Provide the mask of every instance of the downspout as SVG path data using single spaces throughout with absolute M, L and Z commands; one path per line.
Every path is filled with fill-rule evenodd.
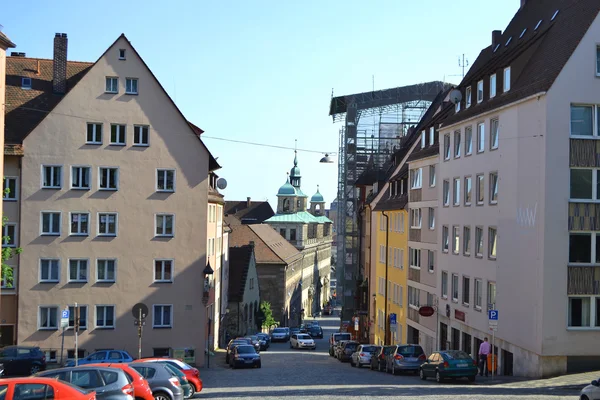
M 362 230 L 363 226 L 362 222 L 361 211 L 364 211 L 364 207 L 361 207 L 358 213 L 357 223 L 358 229 L 358 265 L 360 270 L 361 265 L 362 243 Z M 364 287 L 363 285 L 366 273 L 363 267 L 363 281 L 359 287 L 357 287 L 358 301 L 358 306 L 355 311 L 356 311 L 358 315 L 358 311 L 362 311 L 362 305 L 363 307 L 362 300 Z M 357 340 L 361 341 L 358 336 L 358 331 L 357 333 Z M 360 320 L 360 313 L 358 317 Z
M 385 329 L 384 334 L 384 345 L 388 345 L 388 309 L 387 311 L 388 305 L 388 266 L 389 252 L 388 248 L 389 242 L 389 216 L 383 210 L 381 214 L 385 217 L 386 223 L 386 228 L 385 251 L 385 296 L 384 303 L 385 301 L 384 310 L 384 325 Z
M 20 278 L 20 272 L 21 268 L 20 261 L 20 255 L 15 255 L 18 257 L 17 268 L 17 280 L 13 272 L 13 286 L 15 287 L 16 297 L 16 312 L 14 334 L 13 342 L 17 344 L 19 321 L 19 298 L 20 296 L 18 283 Z M 23 194 L 22 186 L 22 166 L 23 156 L 18 158 L 19 172 L 19 180 L 18 185 L 19 189 L 18 206 L 18 226 L 19 236 L 18 247 L 21 247 L 22 217 L 22 192 Z
M 367 322 L 367 326 L 366 331 L 367 337 L 370 342 L 370 322 L 369 324 L 370 318 L 370 311 L 371 297 L 370 288 L 371 282 L 369 281 L 368 280 L 366 302 Z M 366 214 L 367 213 L 365 218 L 369 218 L 371 212 L 370 207 L 370 205 L 366 205 L 365 210 Z M 369 273 L 369 278 L 367 279 L 370 279 L 370 270 L 372 266 L 370 264 Z M 372 221 L 367 225 L 370 229 L 372 222 Z M 370 249 L 369 247 L 369 257 L 370 255 Z
M 222 224 L 221 249 L 220 274 L 220 285 L 219 302 L 220 300 L 219 309 L 220 312 L 218 316 L 219 320 L 219 330 L 218 347 L 221 348 L 222 343 L 222 338 L 224 330 L 223 327 L 223 318 L 220 316 L 223 312 L 222 306 L 223 302 L 223 275 L 224 277 L 223 269 L 224 249 L 223 245 L 224 231 Z M 224 218 L 222 216 L 221 220 L 224 222 Z

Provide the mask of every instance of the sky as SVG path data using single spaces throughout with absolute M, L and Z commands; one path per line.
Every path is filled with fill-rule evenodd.
M 227 200 L 267 200 L 276 208 L 276 195 L 293 164 L 295 140 L 298 148 L 316 152 L 298 152 L 303 192 L 311 197 L 318 185 L 328 205 L 337 195 L 337 156 L 332 164 L 319 163 L 323 153 L 338 153 L 340 123 L 334 123 L 328 115 L 332 93 L 337 96 L 433 81 L 460 82 L 463 72 L 457 61 L 464 55 L 471 65 L 481 50 L 491 44 L 491 31 L 504 29 L 518 9 L 520 0 L 487 1 L 475 0 L 430 0 L 318 1 L 233 1 L 173 0 L 168 2 L 151 0 L 102 1 L 32 0 L 5 3 L 3 7 L 2 30 L 17 46 L 13 51 L 25 52 L 29 57 L 52 58 L 54 32 L 68 33 L 68 60 L 94 62 L 123 32 L 188 119 L 204 130 L 203 140 L 222 168 L 216 173 L 228 181 L 227 189 L 221 191 Z M 217 138 L 290 148 L 283 149 L 232 142 Z

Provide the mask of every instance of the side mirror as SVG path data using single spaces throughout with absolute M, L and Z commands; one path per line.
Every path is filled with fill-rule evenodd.
M 596 386 L 596 387 L 600 386 L 599 382 L 597 380 L 593 380 L 591 383 L 591 385 Z

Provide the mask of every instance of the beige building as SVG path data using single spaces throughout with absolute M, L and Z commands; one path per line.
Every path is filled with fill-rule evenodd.
M 596 0 L 524 1 L 504 32 L 494 30 L 491 44 L 484 49 L 460 85 L 462 100 L 456 106 L 456 114 L 445 122 L 440 132 L 440 169 L 437 182 L 447 182 L 437 189 L 447 205 L 439 207 L 438 218 L 439 267 L 441 271 L 440 304 L 446 311 L 439 324 L 452 348 L 470 349 L 475 356 L 482 338 L 491 336 L 488 310 L 498 310 L 495 338 L 499 374 L 540 377 L 595 368 L 600 360 L 599 340 L 600 318 L 598 215 L 599 205 L 598 181 L 600 78 L 600 3 Z
M 6 95 L 6 154 L 14 154 L 6 159 L 7 174 L 16 177 L 17 196 L 11 204 L 18 215 L 17 238 L 23 250 L 16 273 L 19 296 L 17 342 L 24 345 L 36 345 L 46 350 L 50 361 L 60 356 L 61 340 L 61 310 L 71 308 L 69 326 L 73 325 L 73 306 L 77 303 L 81 308 L 80 357 L 97 349 L 118 348 L 137 356 L 137 334 L 131 307 L 144 302 L 149 311 L 145 319 L 142 356 L 163 355 L 185 348 L 200 366 L 204 361 L 206 322 L 202 291 L 206 258 L 209 171 L 219 167 L 203 143 L 125 36 L 121 35 L 94 63 L 67 61 L 67 34 L 55 34 L 53 60 L 12 57 L 7 59 L 10 85 Z M 65 348 L 72 357 L 74 345 L 73 329 L 64 332 Z
M 229 290 L 228 294 L 229 306 L 229 312 L 226 316 L 224 322 L 226 326 L 226 331 L 231 338 L 253 334 L 261 330 L 257 320 L 260 304 L 260 285 L 256 268 L 255 243 L 251 241 L 248 245 L 231 247 L 229 250 L 231 257 L 230 270 L 233 278 L 229 281 Z

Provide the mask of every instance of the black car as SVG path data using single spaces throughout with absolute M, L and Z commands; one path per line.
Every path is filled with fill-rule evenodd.
M 308 334 L 313 338 L 323 338 L 323 331 L 321 327 L 313 325 L 313 326 L 308 329 Z
M 386 357 L 391 354 L 396 350 L 396 346 L 389 345 L 387 346 L 379 347 L 379 349 L 372 355 L 370 369 L 373 370 L 378 370 L 379 372 L 386 371 Z
M 239 345 L 234 347 L 230 357 L 230 367 L 234 369 L 242 367 L 252 367 L 261 368 L 261 360 L 260 356 L 252 345 Z
M 8 346 L 0 349 L 0 364 L 2 364 L 4 368 L 4 375 L 31 375 L 46 369 L 46 357 L 39 347 L 19 346 Z
M 270 346 L 271 339 L 269 335 L 265 333 L 258 333 L 255 335 L 259 338 L 260 348 L 261 351 L 265 350 L 266 351 Z
M 247 344 L 251 344 L 250 340 L 244 339 L 232 339 L 228 344 L 226 350 L 226 354 L 225 361 L 228 365 L 229 363 L 230 355 L 234 347 L 238 345 Z

